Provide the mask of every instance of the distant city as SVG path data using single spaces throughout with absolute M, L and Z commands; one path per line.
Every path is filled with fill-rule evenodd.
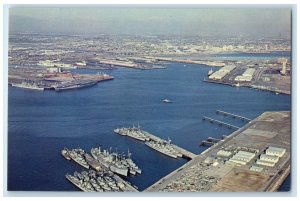
M 58 82 L 65 81 L 69 81 L 66 88 L 77 88 L 77 86 L 89 86 L 94 84 L 95 79 L 87 79 L 83 78 L 79 81 L 70 80 L 70 74 L 62 74 L 62 69 L 66 70 L 75 68 L 84 69 L 113 69 L 117 67 L 122 67 L 146 70 L 165 68 L 165 63 L 175 61 L 184 63 L 199 64 L 216 67 L 225 67 L 216 72 L 208 72 L 210 78 L 205 81 L 215 81 L 226 84 L 249 86 L 260 89 L 273 91 L 279 93 L 290 94 L 290 76 L 291 68 L 289 56 L 278 59 L 258 61 L 243 59 L 233 61 L 231 60 L 223 60 L 212 58 L 215 55 L 238 54 L 265 54 L 275 52 L 289 54 L 291 47 L 290 40 L 281 38 L 266 38 L 256 39 L 234 38 L 224 39 L 193 37 L 142 36 L 114 35 L 82 36 L 30 34 L 11 34 L 9 41 L 9 65 L 15 68 L 10 68 L 10 75 L 9 83 L 14 84 L 15 82 L 19 83 L 25 80 L 33 82 L 30 85 L 40 85 L 39 89 L 49 89 L 54 88 L 59 90 L 65 88 Z M 25 76 L 26 72 L 22 72 L 22 67 L 39 68 L 35 73 L 40 72 L 33 77 Z M 60 74 L 53 74 L 53 72 L 59 72 Z M 107 75 L 106 78 L 113 79 Z M 20 77 L 12 76 L 16 74 Z M 103 80 L 100 77 L 98 81 Z M 42 79 L 43 76 L 48 78 Z

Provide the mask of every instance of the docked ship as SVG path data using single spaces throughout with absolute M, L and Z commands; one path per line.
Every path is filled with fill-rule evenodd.
M 89 166 L 84 157 L 85 151 L 79 148 L 77 149 L 73 149 L 68 151 L 68 156 L 77 163 L 83 167 L 87 169 L 89 169 Z
M 208 72 L 208 76 L 212 75 L 214 73 L 212 69 L 211 68 Z
M 85 192 L 121 192 L 126 191 L 126 187 L 124 183 L 120 181 L 117 181 L 113 174 L 102 172 L 97 173 L 93 170 L 89 170 L 89 171 L 76 172 L 75 171 L 73 175 L 68 174 L 65 176 L 69 181 L 80 189 Z
M 147 132 L 142 130 L 141 130 L 139 126 L 137 127 L 133 126 L 132 128 L 120 128 L 114 129 L 114 132 L 121 135 L 126 136 L 128 136 L 138 140 L 145 141 L 149 141 L 150 138 L 149 137 Z
M 85 81 L 83 82 L 76 82 L 74 83 L 72 82 L 64 84 L 61 84 L 55 87 L 54 86 L 55 91 L 59 91 L 66 90 L 75 89 L 87 87 L 97 84 L 97 81 Z
M 36 83 L 32 82 L 23 81 L 22 83 L 12 83 L 11 85 L 14 87 L 22 88 L 27 89 L 36 90 L 43 91 L 44 89 L 44 88 L 37 85 Z
M 69 150 L 66 148 L 64 148 L 61 152 L 62 156 L 66 159 L 69 160 L 71 160 L 70 156 L 69 155 Z
M 167 140 L 155 141 L 152 140 L 145 143 L 145 144 L 151 148 L 161 153 L 173 158 L 182 157 L 182 154 L 175 149 L 172 145 L 170 140 L 166 141 Z
M 116 153 L 112 153 L 106 150 L 104 150 L 102 151 L 100 147 L 98 148 L 92 148 L 91 151 L 92 156 L 105 167 L 113 172 L 124 176 L 128 176 L 128 169 L 121 161 L 118 154 Z
M 103 170 L 102 169 L 102 164 L 100 163 L 89 154 L 87 153 L 85 153 L 84 156 L 86 161 L 89 165 L 91 167 L 97 171 Z
M 128 149 L 128 156 L 126 159 L 124 156 L 123 161 L 125 161 L 127 164 L 126 165 L 129 169 L 130 174 L 135 175 L 138 173 L 139 174 L 143 173 L 142 172 L 142 171 L 134 162 L 131 158 L 131 154 Z
M 121 155 L 115 152 L 110 152 L 106 150 L 101 150 L 100 146 L 99 148 L 93 148 L 91 151 L 92 156 L 103 166 L 112 171 L 121 175 L 127 176 L 128 174 L 129 173 L 133 175 L 140 174 L 142 173 L 142 171 L 134 162 L 131 158 L 131 154 L 128 149 L 128 156 Z

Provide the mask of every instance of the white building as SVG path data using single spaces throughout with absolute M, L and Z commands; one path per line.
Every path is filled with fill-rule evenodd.
M 209 79 L 218 80 L 222 79 L 222 78 L 234 69 L 237 67 L 233 65 L 229 65 L 222 67 L 222 68 L 215 72 L 211 75 L 210 74 Z
M 281 157 L 285 154 L 286 150 L 287 149 L 274 147 L 270 147 L 266 150 L 266 154 L 268 155 Z
M 277 156 L 262 154 L 260 156 L 260 160 L 263 160 L 264 161 L 277 163 L 279 161 L 279 157 Z
M 218 71 L 214 72 L 211 76 L 210 74 L 209 79 L 217 80 L 221 80 L 227 73 L 228 72 L 221 71 Z
M 263 171 L 263 167 L 259 167 L 254 165 L 250 167 L 250 170 L 253 171 L 258 172 L 262 172 Z
M 226 157 L 230 157 L 232 154 L 230 151 L 220 150 L 217 152 L 217 156 Z
M 257 165 L 260 165 L 272 167 L 276 164 L 274 162 L 270 162 L 258 159 L 256 162 Z
M 255 71 L 255 69 L 253 68 L 248 68 L 242 75 L 236 76 L 235 81 L 246 81 L 248 82 L 252 80 L 253 75 Z
M 228 160 L 231 162 L 243 165 L 245 165 L 255 157 L 255 153 L 243 151 L 240 151 L 238 152 L 231 158 Z

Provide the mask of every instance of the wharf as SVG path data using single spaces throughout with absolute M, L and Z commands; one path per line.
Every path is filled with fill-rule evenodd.
M 277 191 L 279 187 L 290 172 L 291 134 L 291 115 L 289 111 L 283 111 L 281 112 L 266 112 L 264 113 L 241 128 L 217 143 L 181 167 L 177 169 L 144 190 L 146 192 L 156 192 L 160 191 L 167 192 L 254 192 Z M 231 152 L 236 152 L 241 150 L 245 150 L 256 154 L 251 160 L 244 165 L 230 163 L 229 159 L 217 157 L 217 153 L 221 150 Z M 269 147 L 277 147 L 285 150 L 284 154 L 274 166 L 269 166 L 259 165 L 256 163 L 259 158 Z M 254 171 L 250 169 L 254 167 L 263 169 L 260 171 Z
M 227 112 L 220 110 L 216 110 L 216 113 L 218 113 L 222 114 L 226 116 L 229 115 L 227 116 L 232 116 L 233 118 L 237 118 L 242 120 L 245 121 L 243 120 L 250 121 L 251 121 L 251 119 L 238 115 L 237 115 Z
M 223 125 L 229 128 L 233 128 L 238 129 L 240 128 L 231 124 L 227 123 L 217 120 L 214 119 L 209 117 L 203 116 L 203 120 L 209 120 L 211 122 L 216 123 L 220 125 Z

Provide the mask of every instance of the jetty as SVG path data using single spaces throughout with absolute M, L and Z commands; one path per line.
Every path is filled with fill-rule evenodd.
M 207 120 L 211 122 L 212 123 L 216 123 L 222 126 L 224 125 L 225 126 L 229 128 L 239 129 L 240 128 L 236 126 L 228 123 L 217 120 L 206 116 L 203 116 L 203 120 Z
M 219 114 L 223 114 L 225 116 L 230 116 L 234 118 L 241 119 L 243 121 L 248 121 L 248 122 L 252 120 L 246 117 L 242 116 L 227 112 L 220 110 L 216 110 L 216 113 Z

